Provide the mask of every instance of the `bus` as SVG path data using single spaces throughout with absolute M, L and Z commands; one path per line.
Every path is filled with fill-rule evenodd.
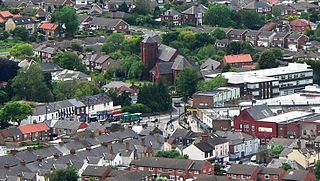
M 142 113 L 123 113 L 121 116 L 121 122 L 124 123 L 129 123 L 143 120 L 142 116 L 141 118 Z

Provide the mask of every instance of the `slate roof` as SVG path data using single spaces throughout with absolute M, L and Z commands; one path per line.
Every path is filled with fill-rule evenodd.
M 108 177 L 108 181 L 134 181 L 143 180 L 147 177 L 151 177 L 152 175 L 152 173 L 148 171 L 121 171 L 123 172 L 114 177 Z
M 227 139 L 229 141 L 229 145 L 236 145 L 242 143 L 244 139 L 246 141 L 255 139 L 254 137 L 248 134 L 242 132 L 228 131 L 216 131 L 215 133 L 220 136 Z
M 201 13 L 202 14 L 206 12 L 208 8 L 201 4 L 196 4 L 182 12 L 184 14 L 197 14 Z
M 289 35 L 288 38 L 288 39 L 292 39 L 296 40 L 300 38 L 301 36 L 305 36 L 305 35 L 297 33 L 293 33 Z
M 160 46 L 159 44 L 158 51 L 158 59 L 162 61 L 167 62 L 171 61 L 176 53 L 177 53 L 177 49 L 173 48 L 163 44 L 161 44 Z
M 88 96 L 82 97 L 77 100 L 79 100 L 87 106 L 94 105 L 102 104 L 111 102 L 112 101 L 110 97 L 106 94 L 105 93 L 101 93 L 101 94 L 94 95 L 92 96 Z
M 93 20 L 89 22 L 91 23 L 89 24 L 105 27 L 114 27 L 121 22 L 125 22 L 123 20 L 119 19 L 106 18 L 100 17 L 93 17 Z
M 204 142 L 200 141 L 202 142 L 196 143 L 193 145 L 203 152 L 211 152 L 216 148 L 210 144 L 206 142 Z
M 307 175 L 309 172 L 305 170 L 293 170 L 291 171 L 287 171 L 285 175 L 284 175 L 282 179 L 285 180 L 299 181 L 304 180 Z
M 170 9 L 166 11 L 165 10 L 164 15 L 169 16 L 179 16 L 183 14 L 179 12 L 178 11 L 173 9 L 172 9 Z
M 172 62 L 160 62 L 155 66 L 157 66 L 159 74 L 162 75 L 168 74 L 172 74 L 172 67 L 174 63 Z
M 256 9 L 260 8 L 264 9 L 267 8 L 271 8 L 271 6 L 267 3 L 265 1 L 259 0 L 255 0 L 245 6 L 245 9 Z
M 239 36 L 242 35 L 249 30 L 243 29 L 232 29 L 230 33 L 228 34 L 233 35 Z
M 265 37 L 269 37 L 273 35 L 275 33 L 271 31 L 261 31 L 261 33 L 257 36 L 261 37 L 259 36 Z
M 178 55 L 174 60 L 174 62 L 171 69 L 180 71 L 187 67 L 192 67 L 192 66 L 188 60 L 183 56 L 182 55 Z
M 246 34 L 246 36 L 256 36 L 260 34 L 260 31 L 256 30 L 249 30 Z
M 272 116 L 274 116 L 274 113 L 272 111 L 267 105 L 264 104 L 260 105 L 253 106 L 250 108 L 246 109 L 246 110 L 256 121 L 262 119 Z
M 40 65 L 41 70 L 45 72 L 52 72 L 64 70 L 58 65 L 50 62 L 42 62 Z
M 298 170 L 305 170 L 303 166 L 302 166 L 294 160 L 278 159 L 272 159 L 272 161 L 266 166 L 269 168 L 277 168 L 282 167 L 280 166 L 284 163 L 286 163 L 290 164 L 293 169 Z
M 81 123 L 76 121 L 70 121 L 62 120 L 58 120 L 53 126 L 53 128 L 62 129 L 67 129 L 74 130 L 78 129 Z
M 16 155 L 16 156 L 18 159 L 26 161 L 26 163 L 28 163 L 33 162 L 37 160 L 37 156 L 31 151 L 33 150 L 28 151 L 30 150 L 26 150 L 24 151 L 18 152 Z
M 121 18 L 121 19 L 130 15 L 129 13 L 118 11 L 114 12 L 109 12 L 109 16 L 112 18 Z
M 20 25 L 33 24 L 35 23 L 33 19 L 30 17 L 23 16 L 21 17 L 13 17 L 12 19 L 16 25 Z
M 132 163 L 131 161 L 130 165 L 134 165 L 148 167 L 162 168 L 175 169 L 184 169 L 190 164 L 191 160 L 185 159 L 174 159 L 166 158 L 148 157 L 144 157 L 137 160 L 132 160 Z
M 202 63 L 200 67 L 201 71 L 203 69 L 207 69 L 212 70 L 210 69 L 214 70 L 218 68 L 221 64 L 219 61 L 214 60 L 210 58 L 208 58 L 203 64 Z
M 5 164 L 7 164 L 11 167 L 18 165 L 20 161 L 16 156 L 12 155 L 4 155 L 6 156 L 1 156 L 0 159 L 0 168 L 4 168 Z
M 108 168 L 109 167 L 101 166 L 89 166 L 83 171 L 82 175 L 85 176 L 100 177 L 102 177 L 104 173 L 105 173 Z
M 230 168 L 227 172 L 229 174 L 247 175 L 252 175 L 253 172 L 258 168 L 260 167 L 256 166 L 247 165 L 239 164 L 232 164 Z
M 291 33 L 285 32 L 277 32 L 274 37 L 275 39 L 280 38 L 278 39 L 282 39 L 289 35 Z
M 147 36 L 141 41 L 144 43 L 157 43 L 157 41 L 155 41 L 152 37 L 148 36 Z
M 22 135 L 22 132 L 16 127 L 9 127 L 9 128 L 2 130 L 0 131 L 2 132 L 0 132 L 2 136 L 6 138 L 7 137 L 13 136 Z
M 279 168 L 273 168 L 261 167 L 260 171 L 258 172 L 261 174 L 277 175 L 279 175 L 280 174 L 282 170 Z

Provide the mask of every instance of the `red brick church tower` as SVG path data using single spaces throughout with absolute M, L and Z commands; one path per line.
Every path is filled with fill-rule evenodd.
M 152 37 L 147 37 L 141 42 L 140 47 L 140 49 L 142 61 L 143 61 L 145 65 L 148 72 L 154 67 L 157 61 L 158 44 L 157 43 Z

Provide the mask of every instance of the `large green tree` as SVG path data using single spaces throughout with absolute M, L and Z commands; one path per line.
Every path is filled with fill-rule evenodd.
M 54 62 L 60 66 L 60 67 L 71 70 L 76 70 L 84 72 L 86 71 L 86 67 L 83 63 L 82 65 L 82 61 L 79 57 L 79 56 L 71 52 L 59 52 L 54 58 Z
M 272 145 L 271 149 L 269 151 L 270 156 L 274 158 L 278 158 L 280 154 L 284 149 L 284 146 L 282 145 Z
M 265 23 L 265 16 L 256 12 L 256 11 L 247 10 L 244 10 L 240 11 L 241 20 L 243 25 L 248 28 L 257 30 L 261 28 Z
M 129 79 L 141 79 L 145 71 L 145 66 L 137 55 L 129 55 L 121 59 L 121 64 L 122 68 L 125 73 L 126 77 Z
M 21 121 L 25 119 L 29 116 L 33 114 L 33 110 L 29 104 L 21 102 L 9 102 L 4 105 L 4 106 L 0 111 L 0 119 L 16 123 L 19 125 L 20 125 Z
M 79 19 L 76 13 L 76 10 L 71 6 L 63 6 L 63 7 L 57 10 L 54 14 L 54 19 L 63 27 L 65 27 L 66 35 L 70 37 L 73 37 L 78 30 L 80 23 Z
M 217 76 L 217 77 L 210 79 L 212 80 L 205 81 L 205 80 L 198 82 L 197 89 L 199 91 L 207 91 L 212 90 L 219 87 L 226 86 L 227 84 L 227 79 L 226 79 L 222 76 Z
M 254 52 L 254 50 L 250 43 L 246 42 L 245 42 L 234 41 L 229 44 L 228 45 L 226 48 L 227 54 L 237 55 L 238 54 L 253 54 Z
M 135 6 L 136 4 L 135 10 L 134 8 L 134 13 L 141 15 L 148 15 L 151 11 L 150 2 L 147 0 L 137 0 Z
M 31 44 L 21 43 L 23 44 L 18 44 L 12 47 L 10 51 L 10 55 L 16 58 L 17 59 L 23 60 L 24 59 L 33 55 L 33 48 Z
M 232 20 L 231 16 L 232 17 L 233 10 L 232 10 L 225 5 L 223 4 L 212 4 L 214 5 L 210 5 L 204 16 L 204 23 L 212 26 L 227 27 L 233 26 L 236 23 Z
M 153 84 L 148 84 L 143 86 L 140 90 L 138 96 L 138 103 L 144 104 L 145 105 L 150 108 L 153 112 L 158 112 L 169 111 L 171 108 L 171 97 L 167 88 L 161 82 L 159 85 Z
M 124 42 L 124 37 L 122 33 L 114 33 L 110 35 L 104 43 L 102 47 L 102 50 L 107 53 L 107 54 L 112 53 L 116 51 L 121 49 Z
M 13 80 L 12 86 L 15 93 L 17 99 L 21 99 L 29 101 L 48 102 L 52 101 L 53 99 L 53 95 L 49 88 L 48 87 L 45 81 L 43 73 L 40 68 L 38 64 L 35 64 L 28 67 L 19 70 L 19 71 L 17 75 Z
M 18 68 L 18 63 L 14 61 L 8 60 L 10 59 L 0 58 L 0 81 L 7 81 L 15 77 L 17 74 L 19 67 Z
M 62 81 L 56 82 L 53 86 L 53 91 L 56 100 L 62 100 L 80 97 L 85 96 L 89 96 L 97 94 L 101 92 L 100 88 L 95 84 L 92 82 L 85 81 L 81 80 L 71 80 L 69 81 Z
M 276 57 L 275 53 L 271 50 L 267 50 L 265 51 L 261 54 L 259 59 L 258 62 L 258 66 L 260 69 L 273 68 L 278 67 L 279 65 L 277 61 L 276 60 L 277 57 Z
M 217 39 L 219 39 L 219 40 L 227 38 L 226 34 L 224 30 L 220 28 L 215 28 L 211 33 L 211 35 Z
M 319 159 L 316 163 L 316 165 L 314 169 L 314 173 L 318 181 L 319 179 L 320 181 L 320 161 Z
M 50 181 L 77 181 L 78 179 L 77 170 L 75 168 L 69 167 L 65 169 L 56 170 L 51 173 L 49 177 Z
M 178 93 L 186 99 L 187 98 L 191 96 L 192 96 L 192 94 L 196 92 L 196 87 L 199 80 L 199 78 L 197 70 L 194 68 L 187 68 L 178 74 L 178 75 L 175 82 L 175 85 Z
M 26 31 L 26 28 L 22 27 L 18 27 L 16 28 L 12 31 L 13 38 L 14 37 L 16 39 L 24 41 L 27 41 L 29 37 L 29 33 L 27 29 Z

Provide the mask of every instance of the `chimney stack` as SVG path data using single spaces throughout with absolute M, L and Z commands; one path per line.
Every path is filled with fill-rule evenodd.
M 70 152 L 70 154 L 75 155 L 76 152 L 75 149 L 71 149 Z
M 57 159 L 59 158 L 59 153 L 54 153 L 54 158 Z
M 112 145 L 109 150 L 109 153 L 112 154 L 113 154 L 113 150 Z
M 141 138 L 141 146 L 145 146 L 145 138 Z
M 32 147 L 27 147 L 27 150 L 31 152 L 33 151 Z
M 10 151 L 13 156 L 15 156 L 17 154 L 17 150 L 12 150 Z
M 24 166 L 26 165 L 26 161 L 25 160 L 21 160 L 20 163 L 23 167 Z
M 125 145 L 125 149 L 128 151 L 130 147 L 129 142 L 126 142 Z
M 202 137 L 201 141 L 208 141 L 208 139 L 209 135 L 207 134 L 203 134 Z
M 7 163 L 5 163 L 4 166 L 5 169 L 9 169 L 10 167 L 11 166 Z
M 42 157 L 39 155 L 37 155 L 37 160 L 38 162 L 42 162 Z

